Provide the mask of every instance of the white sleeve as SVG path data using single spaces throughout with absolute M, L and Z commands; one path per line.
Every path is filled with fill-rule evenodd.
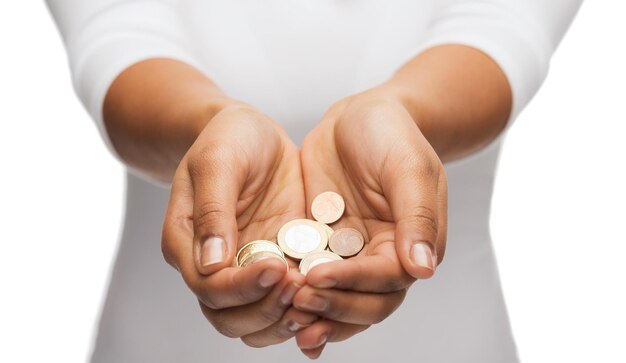
M 74 88 L 82 103 L 95 121 L 104 140 L 112 153 L 118 156 L 111 144 L 102 120 L 102 107 L 107 90 L 116 77 L 126 68 L 142 60 L 158 57 L 174 58 L 195 66 L 198 66 L 188 45 L 182 24 L 174 5 L 175 0 L 46 0 L 47 4 L 56 22 L 67 49 Z
M 513 121 L 532 98 L 539 88 L 547 75 L 550 59 L 552 55 L 580 7 L 583 0 L 439 0 L 436 6 L 434 19 L 420 47 L 424 49 L 440 44 L 461 44 L 477 48 L 492 58 L 500 67 L 508 78 L 513 93 L 513 103 L 508 125 Z

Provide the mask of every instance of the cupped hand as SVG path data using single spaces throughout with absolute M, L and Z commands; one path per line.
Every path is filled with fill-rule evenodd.
M 431 277 L 444 254 L 446 235 L 447 211 L 447 180 L 441 161 L 407 111 L 398 100 L 383 90 L 375 89 L 341 100 L 329 110 L 321 122 L 307 137 L 303 145 L 301 154 L 307 206 L 311 205 L 312 199 L 321 192 L 334 191 L 343 196 L 346 204 L 345 214 L 333 228 L 351 227 L 361 231 L 367 243 L 358 255 L 350 259 L 318 265 L 306 277 L 306 284 L 294 297 L 294 306 L 300 310 L 317 314 L 324 318 L 299 332 L 296 337 L 298 345 L 307 356 L 314 358 L 320 355 L 326 342 L 341 341 L 386 318 L 401 304 L 408 288 L 414 280 Z
M 293 296 L 304 283 L 304 277 L 299 273 L 287 271 L 287 267 L 278 259 L 266 259 L 244 268 L 235 267 L 234 257 L 239 248 L 248 242 L 260 239 L 273 240 L 281 226 L 291 219 L 304 217 L 305 203 L 298 149 L 274 121 L 246 104 L 234 103 L 221 111 L 209 121 L 180 163 L 172 182 L 171 194 L 163 229 L 162 249 L 166 261 L 180 272 L 185 282 L 198 298 L 203 313 L 219 332 L 230 337 L 240 337 L 247 345 L 262 346 L 279 343 L 292 337 L 296 329 L 310 325 L 318 316 L 291 308 Z

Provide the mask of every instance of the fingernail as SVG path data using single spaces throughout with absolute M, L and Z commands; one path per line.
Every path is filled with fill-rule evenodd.
M 432 247 L 429 243 L 423 242 L 418 242 L 411 247 L 410 252 L 410 258 L 415 264 L 433 271 L 435 270 L 436 262 L 436 257 L 433 253 Z
M 205 267 L 211 265 L 222 262 L 224 260 L 226 253 L 226 245 L 224 239 L 220 237 L 215 236 L 207 239 L 202 243 L 201 250 L 201 257 L 200 259 L 201 265 Z
M 313 311 L 321 312 L 326 310 L 328 306 L 328 301 L 324 298 L 317 296 L 314 295 L 302 305 L 302 308 Z
M 301 286 L 295 283 L 290 283 L 285 287 L 281 293 L 280 298 L 280 302 L 284 305 L 286 306 L 291 305 L 293 298 L 297 292 L 301 287 Z
M 271 286 L 277 283 L 281 279 L 283 274 L 280 272 L 273 270 L 267 270 L 263 272 L 259 278 L 259 283 L 262 287 L 266 288 Z
M 301 349 L 301 352 L 310 359 L 313 360 L 317 359 L 319 356 L 320 355 L 319 352 L 311 351 L 315 348 L 310 348 L 312 349 Z
M 291 332 L 295 333 L 302 329 L 304 326 L 294 321 L 289 321 L 287 325 L 287 329 Z
M 323 334 L 325 335 L 322 335 L 318 344 L 314 347 L 312 348 L 317 348 L 321 346 L 327 342 L 327 335 Z
M 301 348 L 301 349 L 303 352 L 305 354 L 310 357 L 311 357 L 310 353 L 314 353 L 310 351 L 320 347 L 326 343 L 328 338 L 326 334 L 323 334 L 315 345 L 310 347 L 305 348 Z M 318 354 L 312 356 L 316 357 L 319 356 L 319 352 Z

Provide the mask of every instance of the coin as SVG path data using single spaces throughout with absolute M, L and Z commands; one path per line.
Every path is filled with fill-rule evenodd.
M 324 228 L 327 233 L 328 238 L 330 239 L 330 238 L 334 233 L 334 229 L 326 224 L 320 223 L 320 225 Z
M 270 241 L 264 240 L 255 240 L 244 245 L 238 252 L 236 256 L 237 266 L 242 267 L 252 264 L 266 258 L 277 258 L 284 262 L 288 267 L 288 265 L 283 252 L 278 245 Z
M 278 244 L 286 255 L 295 259 L 301 259 L 310 253 L 324 250 L 328 243 L 328 239 L 327 230 L 319 223 L 311 220 L 303 219 L 297 219 L 289 222 L 282 226 L 278 233 Z
M 315 197 L 311 205 L 311 212 L 314 218 L 321 223 L 330 224 L 338 220 L 343 215 L 345 208 L 345 203 L 342 197 L 338 194 L 331 191 L 320 193 Z
M 329 246 L 332 251 L 338 255 L 344 257 L 348 257 L 356 255 L 364 247 L 364 239 L 362 234 L 357 230 L 353 228 L 340 228 L 335 231 L 329 240 Z
M 342 257 L 332 252 L 328 251 L 320 251 L 318 252 L 311 253 L 304 257 L 300 263 L 299 268 L 300 272 L 305 275 L 312 269 L 316 266 L 320 264 L 335 261 L 342 260 Z
M 248 266 L 265 259 L 272 258 L 276 258 L 281 260 L 287 267 L 289 270 L 289 265 L 287 260 L 282 256 L 272 252 L 258 252 L 253 254 L 247 255 L 241 262 L 239 267 L 244 267 Z

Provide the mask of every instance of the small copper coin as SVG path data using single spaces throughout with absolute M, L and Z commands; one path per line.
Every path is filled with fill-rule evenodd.
M 336 222 L 343 215 L 345 208 L 345 203 L 342 197 L 338 194 L 329 190 L 328 192 L 324 192 L 316 196 L 313 201 L 311 207 L 311 212 L 314 218 L 321 223 L 330 224 Z
M 353 256 L 360 252 L 364 246 L 364 239 L 362 234 L 358 230 L 351 228 L 340 228 L 335 231 L 329 240 L 329 246 L 332 251 L 338 255 L 344 257 L 348 257 Z
M 301 273 L 305 275 L 312 269 L 316 266 L 320 264 L 335 261 L 342 260 L 342 257 L 332 252 L 328 251 L 320 251 L 309 254 L 300 262 L 299 269 Z
M 328 233 L 324 225 L 318 222 L 306 219 L 297 219 L 286 223 L 279 231 L 277 236 L 278 244 L 284 253 L 291 258 L 299 260 L 303 258 L 310 253 L 324 250 L 327 246 L 328 242 Z

